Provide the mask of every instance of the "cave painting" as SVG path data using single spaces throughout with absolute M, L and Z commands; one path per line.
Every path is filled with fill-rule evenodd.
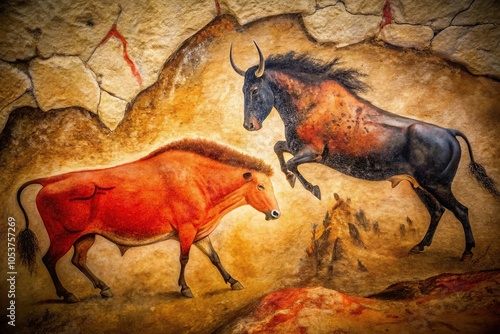
M 128 248 L 146 245 L 174 238 L 180 242 L 180 273 L 178 282 L 183 296 L 194 297 L 184 277 L 185 268 L 188 262 L 190 249 L 193 244 L 206 254 L 232 289 L 243 289 L 242 285 L 223 268 L 209 238 L 210 233 L 215 229 L 224 215 L 236 208 L 248 204 L 265 215 L 267 220 L 279 218 L 280 212 L 270 178 L 273 170 L 262 161 L 210 141 L 198 139 L 186 139 L 166 145 L 137 161 L 105 169 L 74 172 L 25 182 L 18 190 L 17 199 L 26 219 L 26 227 L 19 235 L 19 250 L 22 261 L 33 271 L 38 244 L 35 234 L 29 229 L 28 217 L 21 203 L 21 192 L 30 185 L 39 183 L 43 187 L 36 196 L 36 204 L 50 239 L 50 246 L 43 259 L 55 286 L 57 295 L 69 303 L 78 302 L 78 298 L 63 287 L 56 272 L 56 263 L 74 246 L 73 264 L 91 280 L 95 288 L 100 288 L 102 297 L 113 297 L 110 288 L 86 267 L 87 252 L 94 243 L 96 234 L 102 236 L 118 245 L 123 255 Z
M 461 149 L 457 137 L 461 137 L 466 143 L 470 159 L 469 170 L 481 185 L 495 196 L 500 194 L 493 181 L 474 159 L 470 142 L 462 132 L 404 117 L 385 111 L 360 98 L 356 93 L 362 92 L 368 88 L 359 78 L 363 75 L 356 70 L 337 68 L 338 58 L 326 63 L 292 52 L 282 55 L 271 56 L 265 60 L 259 46 L 254 42 L 259 55 L 259 64 L 244 71 L 234 63 L 231 44 L 230 61 L 235 72 L 244 77 L 244 128 L 250 131 L 259 130 L 274 106 L 284 123 L 286 141 L 278 141 L 274 146 L 281 168 L 292 188 L 297 177 L 302 185 L 320 200 L 321 196 L 319 187 L 308 182 L 298 171 L 298 166 L 305 163 L 317 162 L 356 178 L 374 181 L 389 180 L 394 188 L 403 180 L 409 181 L 431 216 L 429 228 L 422 240 L 410 250 L 411 255 L 422 252 L 425 246 L 430 246 L 436 229 L 445 209 L 450 210 L 461 223 L 465 233 L 465 248 L 460 261 L 466 261 L 472 258 L 475 244 L 468 216 L 468 209 L 456 199 L 451 190 L 451 185 L 457 171 L 461 155 Z M 292 154 L 292 158 L 285 162 L 284 152 Z

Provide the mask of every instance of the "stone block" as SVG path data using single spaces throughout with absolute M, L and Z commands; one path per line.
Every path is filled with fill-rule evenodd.
M 410 48 L 420 50 L 430 47 L 430 43 L 434 35 L 434 31 L 430 27 L 426 26 L 403 24 L 389 24 L 382 29 L 378 37 L 387 43 L 404 48 Z
M 243 25 L 256 20 L 267 17 L 285 14 L 310 14 L 314 13 L 316 4 L 314 0 L 294 1 L 268 0 L 270 1 L 254 0 L 220 0 L 219 2 L 224 13 L 230 14 L 236 17 L 239 23 Z
M 317 10 L 314 14 L 303 17 L 305 27 L 310 35 L 318 42 L 331 42 L 335 43 L 337 47 L 342 47 L 360 42 L 375 35 L 379 28 L 382 18 L 381 16 L 369 15 L 353 15 L 347 12 L 343 4 L 340 3 L 336 5 Z
M 114 131 L 120 123 L 123 120 L 128 103 L 123 100 L 113 96 L 105 91 L 102 91 L 100 101 L 98 108 L 98 116 L 102 123 L 112 131 Z
M 443 1 L 429 0 L 421 0 L 417 1 L 413 0 L 391 0 L 391 11 L 394 21 L 392 22 L 432 26 L 431 27 L 435 30 L 440 30 L 449 26 L 456 15 L 461 12 L 466 10 L 469 6 L 471 2 L 470 0 L 447 0 Z
M 490 75 L 500 79 L 500 46 L 497 41 L 500 41 L 500 28 L 492 24 L 487 25 L 483 25 L 467 27 L 452 26 L 444 30 L 435 37 L 431 45 L 431 50 L 442 57 L 465 66 L 472 73 L 478 75 Z
M 29 72 L 33 82 L 35 96 L 39 106 L 43 111 L 71 107 L 80 107 L 92 112 L 96 113 L 99 100 L 100 92 L 94 73 L 83 63 L 79 57 L 72 56 L 55 56 L 45 60 L 38 58 L 33 59 L 29 65 Z

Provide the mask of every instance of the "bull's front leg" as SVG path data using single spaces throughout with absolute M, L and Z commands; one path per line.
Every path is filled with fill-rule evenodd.
M 321 155 L 315 152 L 308 148 L 305 148 L 299 152 L 285 164 L 288 170 L 294 173 L 306 190 L 310 191 L 313 195 L 319 199 L 321 199 L 320 189 L 317 185 L 313 185 L 309 182 L 302 176 L 298 170 L 298 165 L 305 163 L 315 162 L 319 162 L 321 159 Z
M 286 176 L 287 180 L 291 186 L 293 188 L 295 184 L 296 178 L 295 174 L 288 170 L 284 157 L 284 152 L 292 154 L 286 142 L 284 141 L 277 141 L 274 146 L 274 150 L 278 158 L 280 165 L 281 170 Z

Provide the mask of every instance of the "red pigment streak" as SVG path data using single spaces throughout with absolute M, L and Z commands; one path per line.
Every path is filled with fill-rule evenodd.
M 383 9 L 383 21 L 382 21 L 380 26 L 380 30 L 385 26 L 389 24 L 391 24 L 392 20 L 391 7 L 390 1 L 387 1 Z
M 127 50 L 127 43 L 123 35 L 120 34 L 117 29 L 116 24 L 113 24 L 112 28 L 100 43 L 99 45 L 101 45 L 105 43 L 109 38 L 114 37 L 118 39 L 122 43 L 123 47 L 124 55 L 123 54 L 124 59 L 131 69 L 131 70 L 133 74 L 136 78 L 140 86 L 142 86 L 142 78 L 135 65 L 128 55 Z
M 215 4 L 217 12 L 217 16 L 221 15 L 221 10 L 220 5 L 218 0 L 215 0 Z

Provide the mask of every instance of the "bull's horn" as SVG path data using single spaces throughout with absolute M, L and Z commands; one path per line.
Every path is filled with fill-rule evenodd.
M 258 78 L 262 76 L 264 72 L 265 68 L 264 56 L 263 55 L 260 49 L 255 41 L 254 42 L 254 43 L 256 47 L 259 54 L 259 65 L 255 73 L 255 76 Z
M 232 67 L 235 71 L 237 73 L 242 76 L 245 76 L 245 71 L 244 71 L 237 67 L 235 63 L 234 63 L 232 51 L 232 48 L 233 46 L 231 42 L 230 53 L 230 62 Z

